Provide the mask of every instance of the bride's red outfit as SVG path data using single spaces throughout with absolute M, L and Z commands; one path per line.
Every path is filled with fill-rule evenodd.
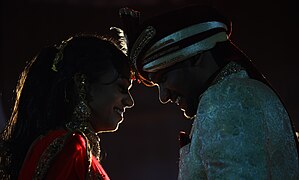
M 84 135 L 78 132 L 69 132 L 65 130 L 56 130 L 50 132 L 45 136 L 39 138 L 33 143 L 28 152 L 19 175 L 19 179 L 31 179 L 35 178 L 50 179 L 98 179 L 109 180 L 108 176 L 99 162 L 95 156 L 90 154 L 91 152 L 87 146 L 89 146 Z

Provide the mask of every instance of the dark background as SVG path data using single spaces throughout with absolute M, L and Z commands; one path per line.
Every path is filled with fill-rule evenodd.
M 13 102 L 13 91 L 19 74 L 23 69 L 26 62 L 39 52 L 42 47 L 56 43 L 78 33 L 94 33 L 103 34 L 107 33 L 110 26 L 119 26 L 118 11 L 120 7 L 128 6 L 143 12 L 142 17 L 146 18 L 164 11 L 195 2 L 206 4 L 212 4 L 233 20 L 233 32 L 231 38 L 248 56 L 252 58 L 256 65 L 280 94 L 287 107 L 292 118 L 295 123 L 297 132 L 299 128 L 299 104 L 298 99 L 299 87 L 298 68 L 299 62 L 298 58 L 299 24 L 299 8 L 297 0 L 272 1 L 268 0 L 235 1 L 231 0 L 219 1 L 163 0 L 124 0 L 120 1 L 112 0 L 33 0 L 5 1 L 1 0 L 1 32 L 0 87 L 0 97 L 2 101 L 2 109 L 0 105 L 0 117 L 2 122 L 9 118 Z M 136 84 L 132 89 L 132 94 L 135 100 L 135 107 L 126 111 L 124 123 L 120 127 L 119 132 L 103 134 L 101 139 L 103 150 L 107 154 L 102 163 L 111 178 L 117 180 L 137 179 L 152 180 L 176 179 L 178 170 L 178 147 L 177 136 L 180 130 L 189 131 L 192 122 L 185 119 L 179 109 L 173 105 L 163 105 L 158 102 L 157 88 L 146 88 L 141 85 Z

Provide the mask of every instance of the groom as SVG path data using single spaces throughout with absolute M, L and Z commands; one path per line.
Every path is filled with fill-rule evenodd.
M 180 149 L 179 175 L 178 179 L 215 179 L 219 178 L 230 179 L 299 179 L 297 143 L 294 134 L 294 130 L 289 116 L 281 100 L 263 76 L 253 65 L 247 56 L 230 41 L 231 22 L 211 7 L 201 6 L 191 6 L 169 12 L 148 20 L 141 24 L 139 22 L 139 12 L 126 8 L 120 10 L 120 14 L 124 22 L 124 26 L 129 40 L 130 60 L 138 80 L 149 86 L 157 86 L 159 90 L 159 96 L 161 103 L 176 103 L 187 118 L 194 121 L 190 136 L 190 142 Z

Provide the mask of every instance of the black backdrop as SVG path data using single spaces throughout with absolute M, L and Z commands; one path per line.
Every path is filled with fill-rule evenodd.
M 30 60 L 44 46 L 55 43 L 77 33 L 94 33 L 103 34 L 107 33 L 110 26 L 119 26 L 118 8 L 128 6 L 144 12 L 142 16 L 147 17 L 177 7 L 187 4 L 193 1 L 173 0 L 145 0 L 141 2 L 130 0 L 124 0 L 120 2 L 91 0 L 87 1 L 79 0 L 67 1 L 43 0 L 11 1 L 1 1 L 1 26 L 0 95 L 5 116 L 0 115 L 2 122 L 9 117 L 13 102 L 13 90 L 19 74 L 24 67 L 26 61 Z M 191 122 L 185 119 L 179 109 L 173 105 L 161 105 L 158 100 L 157 88 L 146 88 L 141 85 L 136 84 L 132 89 L 132 94 L 135 100 L 135 107 L 126 111 L 125 119 L 118 132 L 102 134 L 102 146 L 107 155 L 103 161 L 103 165 L 112 179 L 141 179 L 145 180 L 160 179 L 176 179 L 178 168 L 178 148 L 177 135 L 180 130 L 190 131 Z M 232 40 L 252 59 L 274 87 L 279 92 L 289 111 L 298 131 L 299 129 L 299 104 L 298 99 L 299 87 L 298 68 L 299 62 L 297 57 L 299 36 L 299 7 L 296 0 L 289 0 L 273 2 L 269 0 L 236 1 L 230 0 L 223 2 L 219 0 L 212 3 L 233 20 L 233 29 Z

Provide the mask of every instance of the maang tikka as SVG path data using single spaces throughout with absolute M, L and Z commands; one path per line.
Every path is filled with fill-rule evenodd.
M 77 86 L 77 90 L 79 98 L 78 104 L 75 107 L 73 113 L 73 121 L 85 122 L 89 122 L 88 121 L 91 115 L 91 111 L 87 104 L 86 99 L 86 75 L 82 74 L 81 74 L 79 78 L 80 81 Z

